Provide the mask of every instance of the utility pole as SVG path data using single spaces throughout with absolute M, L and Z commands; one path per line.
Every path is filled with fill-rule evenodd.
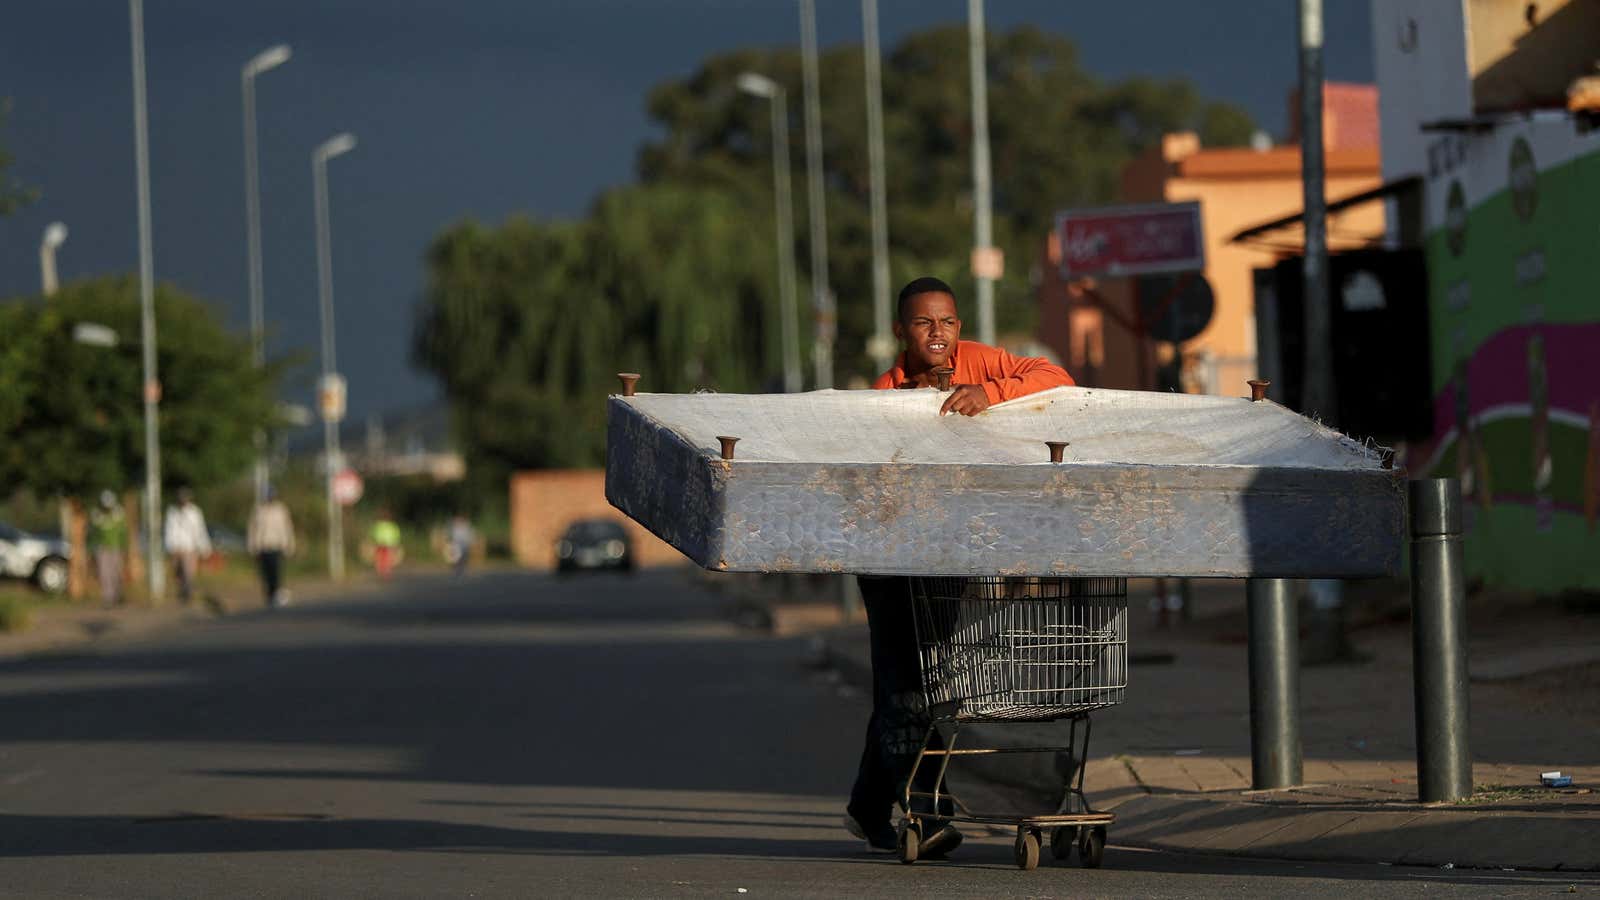
M 834 297 L 829 287 L 819 90 L 818 83 L 818 58 L 814 0 L 799 0 L 804 90 L 804 110 L 808 183 L 811 271 L 815 333 L 813 355 L 817 390 L 833 387 L 833 347 L 836 318 Z
M 322 375 L 319 391 L 319 404 L 324 422 L 329 575 L 336 580 L 342 579 L 344 571 L 344 545 L 342 529 L 342 515 L 334 489 L 335 477 L 342 468 L 339 422 L 343 415 L 343 385 L 336 368 L 330 221 L 326 169 L 327 160 L 354 149 L 357 140 L 350 133 L 341 133 L 319 145 L 312 154 L 317 246 Z
M 1323 119 L 1323 0 L 1300 0 L 1300 116 L 1305 246 L 1303 269 L 1303 303 L 1305 331 L 1302 413 L 1337 426 L 1336 388 L 1332 367 L 1331 308 L 1327 245 Z M 1342 582 L 1321 578 L 1308 583 L 1310 600 L 1308 661 L 1319 662 L 1348 658 L 1351 652 L 1345 630 Z
M 737 77 L 737 85 L 741 91 L 770 101 L 775 205 L 781 351 L 782 356 L 785 392 L 796 393 L 803 389 L 796 318 L 796 286 L 793 233 L 788 118 L 785 90 L 767 76 L 746 72 Z
M 968 0 L 969 34 L 969 59 L 971 78 L 971 107 L 973 122 L 973 144 L 972 148 L 974 203 L 974 270 L 977 299 L 979 341 L 992 345 L 996 343 L 993 272 L 989 267 L 994 256 L 992 232 L 992 196 L 990 154 L 987 117 L 986 41 L 983 0 Z
M 1336 413 L 1331 356 L 1331 318 L 1327 250 L 1324 142 L 1323 137 L 1323 20 L 1321 0 L 1300 0 L 1300 122 L 1304 216 L 1305 250 L 1303 270 L 1304 313 L 1306 345 L 1302 413 L 1330 422 Z
M 863 49 L 869 160 L 874 316 L 874 332 L 869 350 L 877 372 L 886 371 L 893 362 L 895 345 L 892 335 L 886 206 L 886 195 L 880 64 L 881 60 L 877 0 L 862 0 L 864 40 Z
M 142 0 L 129 0 L 135 137 L 143 384 L 146 471 L 145 522 L 148 585 L 151 602 L 157 602 L 164 592 L 164 570 L 162 554 L 160 450 L 158 410 L 161 392 L 156 352 L 156 327 L 153 293 L 153 260 L 143 17 Z
M 260 369 L 264 364 L 264 321 L 260 210 L 254 80 L 256 76 L 285 62 L 291 57 L 288 45 L 276 45 L 260 53 L 245 64 L 241 71 L 247 225 L 248 290 L 253 364 Z M 268 479 L 264 433 L 258 431 L 255 437 L 257 456 L 254 469 L 255 495 L 257 503 L 265 501 Z

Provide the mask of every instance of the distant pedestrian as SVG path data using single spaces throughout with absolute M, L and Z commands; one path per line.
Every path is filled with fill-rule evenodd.
M 247 550 L 256 557 L 266 602 L 269 607 L 277 608 L 288 604 L 288 592 L 282 587 L 282 570 L 284 559 L 295 552 L 295 537 L 290 515 L 286 506 L 269 486 L 263 500 L 253 510 L 247 529 Z
M 380 578 L 386 579 L 390 577 L 395 566 L 399 563 L 402 551 L 402 535 L 399 526 L 395 523 L 387 509 L 381 511 L 371 530 L 371 541 L 373 545 L 373 559 L 375 568 Z
M 123 550 L 128 540 L 128 525 L 124 511 L 114 492 L 107 490 L 100 495 L 99 506 L 90 514 L 90 542 L 96 564 L 96 572 L 105 608 L 120 605 L 123 567 Z
M 465 574 L 476 538 L 475 532 L 469 520 L 464 515 L 458 514 L 452 518 L 449 527 L 447 537 L 449 551 L 454 572 L 458 577 Z
M 180 603 L 187 604 L 192 599 L 194 584 L 200 560 L 211 555 L 212 545 L 203 513 L 194 501 L 192 490 L 186 487 L 178 490 L 178 503 L 167 508 L 164 526 L 164 541 L 166 552 L 172 557 Z

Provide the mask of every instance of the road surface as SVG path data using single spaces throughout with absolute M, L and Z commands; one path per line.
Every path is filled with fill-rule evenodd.
M 512 574 L 411 579 L 375 597 L 231 618 L 85 651 L 0 666 L 0 895 L 36 897 L 319 897 L 736 896 L 1021 896 L 1349 896 L 1543 895 L 1566 891 L 1573 878 L 1550 874 L 1267 862 L 1140 851 L 1112 845 L 1102 870 L 1046 865 L 1028 874 L 1013 868 L 1008 836 L 973 834 L 951 862 L 906 867 L 851 840 L 838 825 L 866 714 L 865 700 L 814 666 L 806 639 L 777 639 L 733 627 L 720 615 L 722 599 L 682 572 L 560 578 Z

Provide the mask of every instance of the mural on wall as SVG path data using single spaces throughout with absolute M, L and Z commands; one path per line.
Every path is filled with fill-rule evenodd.
M 1408 449 L 1409 469 L 1459 477 L 1465 501 L 1469 574 L 1531 590 L 1600 589 L 1600 391 L 1600 139 L 1575 135 L 1569 125 L 1534 142 L 1519 134 L 1445 137 L 1429 155 L 1428 192 L 1440 200 L 1427 244 L 1430 275 L 1435 433 L 1431 439 Z M 1555 144 L 1555 164 L 1543 164 L 1538 150 Z

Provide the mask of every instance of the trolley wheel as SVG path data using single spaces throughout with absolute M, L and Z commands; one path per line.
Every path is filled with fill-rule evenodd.
M 1065 861 L 1069 859 L 1074 844 L 1077 839 L 1078 828 L 1074 826 L 1059 826 L 1052 829 L 1050 844 L 1053 857 L 1059 861 Z
M 1097 868 L 1101 866 L 1103 859 L 1106 840 L 1106 830 L 1104 826 L 1095 826 L 1083 830 L 1078 842 L 1079 857 L 1080 865 L 1087 868 Z
M 1023 870 L 1031 870 L 1037 867 L 1040 856 L 1040 839 L 1037 830 L 1019 825 L 1014 846 L 1014 859 L 1017 867 Z
M 902 828 L 899 838 L 899 859 L 904 864 L 911 864 L 917 861 L 919 854 L 921 837 L 920 832 L 920 826 L 914 823 L 908 823 Z

